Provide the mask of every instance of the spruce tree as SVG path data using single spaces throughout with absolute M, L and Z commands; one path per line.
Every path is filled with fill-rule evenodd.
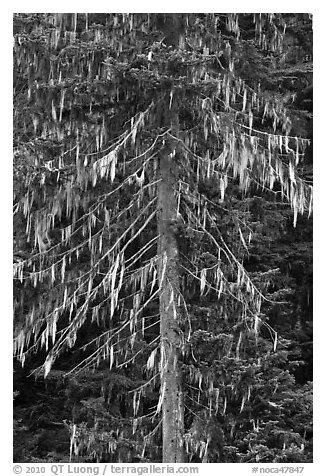
M 101 330 L 84 345 L 85 356 L 71 372 L 94 367 L 107 360 L 111 369 L 125 368 L 149 349 L 139 343 L 157 323 L 151 316 L 152 307 L 158 306 L 160 331 L 147 346 L 151 351 L 147 358 L 148 381 L 135 391 L 135 418 L 143 389 L 160 381 L 160 394 L 155 413 L 162 413 L 163 463 L 184 462 L 188 442 L 184 424 L 185 375 L 183 360 L 191 354 L 192 325 L 188 305 L 195 296 L 216 295 L 220 318 L 239 330 L 232 352 L 238 358 L 242 340 L 257 333 L 262 322 L 261 304 L 266 298 L 251 278 L 237 252 L 238 246 L 247 251 L 253 235 L 244 221 L 236 220 L 236 243 L 227 243 L 221 232 L 218 218 L 223 211 L 232 216 L 232 205 L 225 206 L 226 197 L 232 197 L 233 190 L 244 199 L 257 187 L 272 192 L 277 200 L 290 202 L 295 226 L 298 213 L 312 213 L 312 187 L 300 177 L 297 170 L 309 140 L 291 134 L 291 122 L 283 97 L 266 89 L 254 78 L 241 79 L 241 55 L 246 41 L 263 53 L 281 54 L 286 23 L 282 15 L 261 14 L 16 14 L 14 18 L 15 156 L 15 205 L 14 210 L 17 250 L 15 268 L 16 290 L 15 353 L 22 363 L 34 351 L 45 351 L 44 374 L 46 378 L 59 356 L 76 345 L 79 331 L 91 322 Z M 200 388 L 205 376 L 194 364 L 188 378 Z M 217 389 L 212 387 L 207 394 L 211 406 L 218 401 Z M 246 26 L 248 38 L 242 38 L 242 24 Z M 243 395 L 243 402 L 250 398 L 247 388 Z M 205 447 L 200 447 L 201 454 L 205 459 Z

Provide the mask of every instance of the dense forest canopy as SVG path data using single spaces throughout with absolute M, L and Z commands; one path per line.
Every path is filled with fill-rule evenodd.
M 70 457 L 80 461 L 246 462 L 259 461 L 311 462 L 312 294 L 312 21 L 309 14 L 139 14 L 36 14 L 14 14 L 14 322 L 18 380 L 16 400 L 18 411 L 31 404 L 42 422 L 30 431 L 39 436 L 44 416 L 44 401 L 34 402 L 25 390 L 31 374 L 51 393 L 56 385 L 60 392 L 52 399 L 70 436 Z M 40 454 L 37 436 L 33 447 L 20 453 L 23 459 Z M 51 456 L 57 462 L 64 449 Z M 17 425 L 17 440 L 24 431 Z

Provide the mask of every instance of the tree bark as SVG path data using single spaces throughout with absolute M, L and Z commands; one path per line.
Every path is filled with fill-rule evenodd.
M 159 258 L 158 271 L 158 277 L 160 285 L 160 323 L 161 345 L 161 391 L 163 423 L 162 431 L 163 437 L 163 463 L 177 463 L 184 462 L 184 413 L 181 370 L 180 365 L 180 354 L 182 342 L 180 324 L 181 320 L 180 311 L 180 291 L 178 261 L 178 245 L 175 232 L 175 224 L 177 220 L 177 200 L 175 195 L 177 180 L 175 151 L 165 150 L 160 157 L 160 182 L 158 186 L 158 254 Z

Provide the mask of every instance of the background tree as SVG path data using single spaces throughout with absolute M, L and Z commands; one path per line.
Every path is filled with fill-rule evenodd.
M 280 94 L 277 72 L 281 63 L 286 64 L 284 75 L 288 80 L 289 68 L 282 49 L 288 18 L 281 15 L 189 14 L 17 14 L 14 19 L 15 153 L 16 285 L 15 352 L 23 364 L 33 350 L 45 358 L 43 366 L 45 377 L 50 377 L 54 362 L 77 345 L 84 353 L 68 371 L 75 374 L 106 366 L 109 381 L 101 374 L 104 401 L 115 406 L 115 377 L 132 396 L 133 432 L 145 432 L 145 446 L 136 450 L 144 455 L 147 443 L 162 431 L 164 462 L 183 462 L 187 456 L 209 462 L 221 457 L 225 437 L 222 423 L 216 420 L 221 404 L 223 414 L 240 399 L 240 414 L 250 398 L 256 375 L 236 370 L 239 362 L 249 362 L 252 346 L 256 349 L 252 357 L 261 370 L 258 331 L 262 324 L 268 330 L 270 343 L 264 343 L 265 350 L 277 352 L 278 334 L 269 324 L 267 312 L 284 302 L 286 287 L 269 292 L 279 277 L 278 268 L 253 269 L 251 251 L 257 245 L 263 229 L 253 216 L 265 213 L 258 190 L 269 191 L 269 201 L 276 210 L 283 200 L 290 202 L 294 226 L 298 222 L 298 213 L 311 212 L 311 184 L 302 178 L 304 151 L 310 140 L 297 134 L 293 125 L 294 107 L 286 108 L 286 101 L 300 102 L 300 96 Z M 111 451 L 121 458 L 121 420 L 114 435 L 101 432 Z M 162 409 L 162 417 L 149 431 L 143 420 L 151 417 L 155 422 Z M 259 74 L 252 75 L 251 61 L 261 64 Z M 298 18 L 299 25 L 310 25 L 308 16 Z M 211 344 L 213 360 L 202 347 Z M 217 449 L 212 447 L 212 439 L 219 441 Z M 293 27 L 292 42 L 297 38 Z

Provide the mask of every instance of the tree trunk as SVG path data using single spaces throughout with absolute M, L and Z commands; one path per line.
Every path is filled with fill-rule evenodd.
M 158 186 L 158 254 L 159 258 L 158 275 L 160 286 L 160 323 L 161 345 L 161 391 L 163 422 L 162 432 L 163 436 L 163 463 L 176 463 L 184 462 L 184 448 L 183 444 L 184 430 L 184 413 L 181 370 L 179 357 L 182 343 L 180 324 L 180 292 L 178 262 L 178 246 L 175 231 L 175 225 L 177 221 L 177 200 L 175 194 L 177 181 L 175 152 L 166 150 L 160 155 L 160 182 Z

